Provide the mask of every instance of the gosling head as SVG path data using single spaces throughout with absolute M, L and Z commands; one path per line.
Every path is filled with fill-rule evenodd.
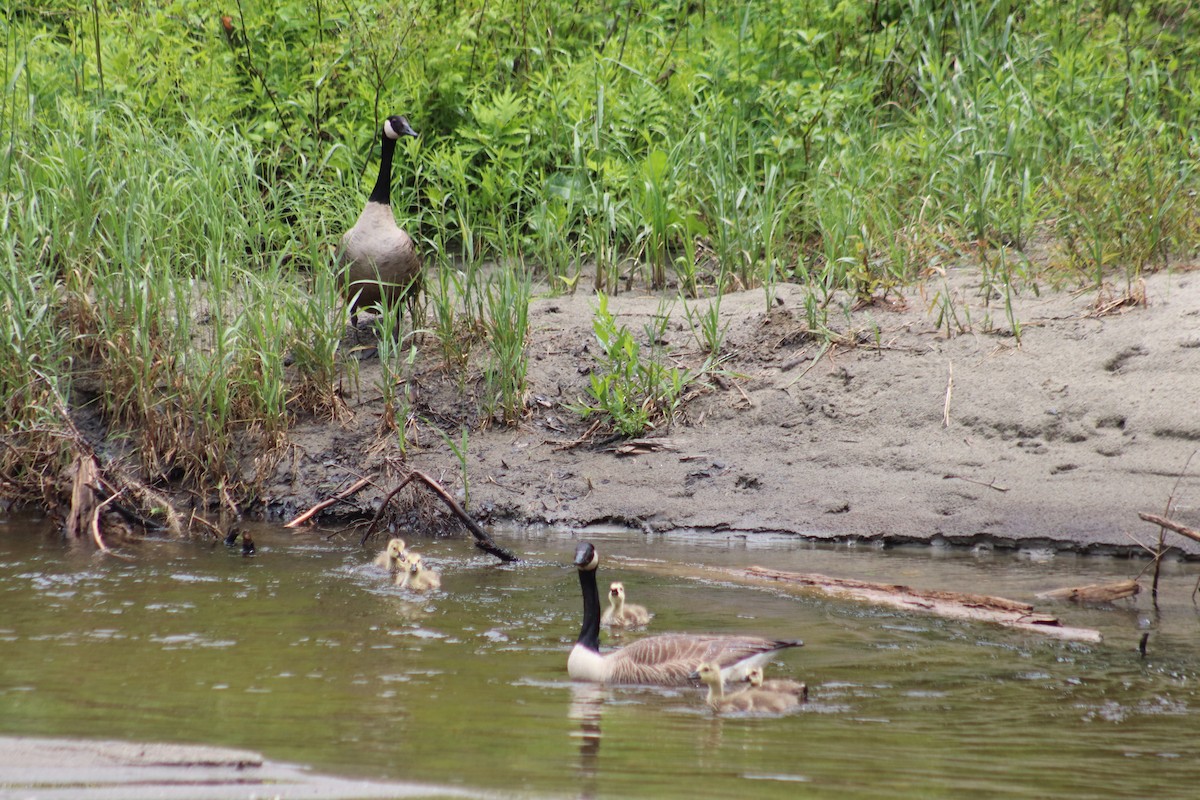
M 407 569 L 412 573 L 419 573 L 423 568 L 422 558 L 419 554 L 413 553 L 409 553 L 406 557 Z
M 760 667 L 754 667 L 747 672 L 745 680 L 751 687 L 760 687 L 763 685 L 764 677 L 763 669 Z
M 611 602 L 616 603 L 624 600 L 625 596 L 625 590 L 622 582 L 611 582 L 609 593 Z
M 703 662 L 698 667 L 697 671 L 693 673 L 693 677 L 697 678 L 710 687 L 718 687 L 722 685 L 722 680 L 719 666 L 715 663 L 711 662 Z
M 386 551 L 388 556 L 398 560 L 403 557 L 406 549 L 405 542 L 399 538 L 393 538 L 388 541 Z
M 406 117 L 393 115 L 387 118 L 383 124 L 383 135 L 387 138 L 397 142 L 402 136 L 418 137 L 418 135 L 411 127 Z

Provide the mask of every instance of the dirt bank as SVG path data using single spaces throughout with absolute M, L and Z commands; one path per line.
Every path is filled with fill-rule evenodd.
M 762 290 L 726 295 L 721 305 L 729 378 L 692 397 L 677 422 L 660 432 L 662 449 L 627 456 L 597 437 L 572 445 L 589 427 L 565 406 L 582 396 L 596 347 L 592 327 L 595 299 L 587 293 L 534 300 L 530 310 L 529 373 L 531 415 L 515 430 L 499 425 L 470 432 L 468 466 L 471 511 L 484 517 L 575 526 L 604 521 L 652 530 L 677 528 L 791 532 L 811 537 L 966 543 L 993 541 L 1100 551 L 1152 541 L 1158 530 L 1138 520 L 1137 511 L 1162 512 L 1173 494 L 1177 521 L 1200 529 L 1200 456 L 1179 476 L 1200 443 L 1200 272 L 1180 270 L 1152 275 L 1136 291 L 1146 305 L 1116 306 L 1108 294 L 1021 290 L 1012 301 L 1021 336 L 1013 337 L 1001 293 L 982 296 L 979 271 L 963 267 L 908 291 L 901 302 L 830 314 L 830 325 L 843 341 L 828 347 L 806 333 L 803 290 L 783 285 L 769 315 Z M 378 439 L 377 365 L 364 361 L 358 392 L 348 398 L 355 418 L 339 424 L 309 421 L 293 432 L 298 449 L 281 463 L 267 501 L 274 516 L 287 517 L 395 457 L 394 436 Z M 414 376 L 415 413 L 455 436 L 474 406 L 431 358 Z M 457 458 L 427 424 L 417 424 L 407 463 L 436 475 L 461 491 Z M 660 299 L 635 291 L 611 299 L 610 308 L 640 339 L 643 326 L 660 310 Z M 703 355 L 677 303 L 666 337 L 679 364 L 699 364 Z M 339 508 L 342 513 L 371 510 L 381 493 L 367 490 Z M 953 337 L 936 319 L 951 298 Z

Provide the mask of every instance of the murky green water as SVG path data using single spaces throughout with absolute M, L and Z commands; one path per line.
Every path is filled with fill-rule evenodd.
M 366 778 L 414 780 L 553 796 L 930 798 L 995 797 L 1193 798 L 1200 787 L 1200 617 L 1189 596 L 1200 565 L 1173 565 L 1156 615 L 1146 597 L 1108 609 L 1056 608 L 1069 624 L 1102 628 L 1104 645 L 1064 644 L 997 629 L 601 567 L 600 581 L 623 579 L 632 599 L 656 611 L 650 630 L 739 631 L 805 639 L 807 647 L 787 653 L 771 671 L 809 681 L 813 701 L 801 712 L 780 718 L 713 718 L 695 690 L 602 690 L 568 682 L 564 662 L 580 622 L 580 591 L 570 562 L 576 538 L 552 534 L 507 534 L 501 539 L 532 562 L 500 567 L 460 539 L 415 543 L 443 574 L 444 592 L 423 600 L 395 589 L 356 547 L 269 528 L 256 530 L 257 557 L 197 543 L 144 544 L 132 563 L 78 552 L 9 520 L 0 524 L 0 733 L 160 740 L 241 746 L 328 772 Z M 729 565 L 752 564 L 1026 598 L 1041 589 L 1133 576 L 1139 565 L 1122 559 L 814 546 L 782 537 L 716 538 L 591 534 L 603 554 Z M 1145 661 L 1135 651 L 1143 629 L 1152 633 Z

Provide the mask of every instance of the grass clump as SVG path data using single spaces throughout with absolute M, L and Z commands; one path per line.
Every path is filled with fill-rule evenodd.
M 652 345 L 650 353 L 645 353 L 628 328 L 618 324 L 608 308 L 608 296 L 600 292 L 593 327 L 599 348 L 587 391 L 589 397 L 576 405 L 576 409 L 585 419 L 598 414 L 619 433 L 626 436 L 636 436 L 663 423 L 669 423 L 677 411 L 690 378 L 679 368 L 663 364 L 663 354 Z

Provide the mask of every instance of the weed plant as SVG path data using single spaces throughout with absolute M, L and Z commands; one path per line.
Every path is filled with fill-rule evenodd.
M 626 326 L 618 324 L 614 316 L 608 309 L 608 296 L 600 292 L 593 326 L 599 348 L 595 367 L 591 373 L 587 398 L 576 404 L 576 410 L 585 418 L 598 414 L 616 431 L 627 436 L 635 436 L 673 419 L 690 378 L 677 367 L 666 365 L 658 343 L 667 316 L 660 314 L 648 328 L 649 352 L 645 352 Z

